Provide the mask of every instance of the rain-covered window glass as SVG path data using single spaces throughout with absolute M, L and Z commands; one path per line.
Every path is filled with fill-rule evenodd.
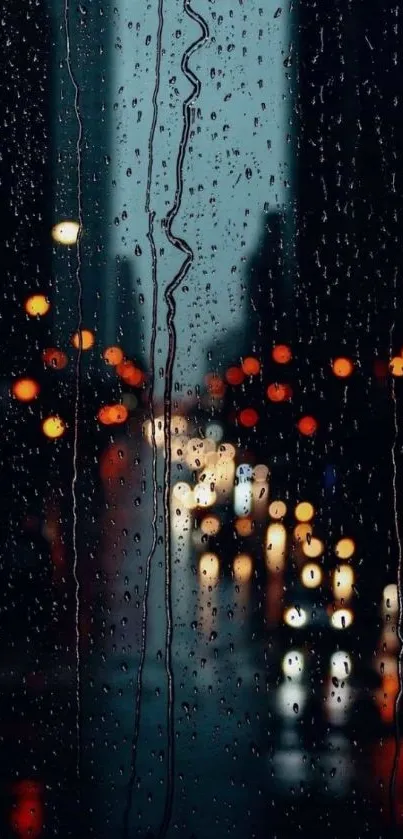
M 401 8 L 381 0 L 112 0 L 29 0 L 7 4 L 2 14 L 2 132 L 0 176 L 2 215 L 1 392 L 0 721 L 1 837 L 241 839 L 398 836 L 403 829 L 403 766 L 400 758 L 402 599 L 402 380 L 403 374 Z

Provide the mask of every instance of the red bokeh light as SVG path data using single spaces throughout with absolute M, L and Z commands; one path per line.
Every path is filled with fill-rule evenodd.
M 229 367 L 226 372 L 225 376 L 228 383 L 233 386 L 240 385 L 244 381 L 245 375 L 241 367 Z
M 292 391 L 291 387 L 287 384 L 281 383 L 273 383 L 268 386 L 266 393 L 270 401 L 275 402 L 282 402 L 291 399 L 292 395 Z
M 290 347 L 284 344 L 279 344 L 274 347 L 272 351 L 272 357 L 275 362 L 281 364 L 285 364 L 290 362 L 292 358 L 292 353 Z
M 256 410 L 252 408 L 246 408 L 241 411 L 239 415 L 239 420 L 242 426 L 250 428 L 253 427 L 257 424 L 259 420 L 259 416 Z
M 301 418 L 298 423 L 298 429 L 302 435 L 307 436 L 312 436 L 317 431 L 318 427 L 318 423 L 316 419 L 310 415 L 306 415 Z
M 254 357 L 246 357 L 242 363 L 242 369 L 245 374 L 249 376 L 253 376 L 258 374 L 260 370 L 260 362 Z

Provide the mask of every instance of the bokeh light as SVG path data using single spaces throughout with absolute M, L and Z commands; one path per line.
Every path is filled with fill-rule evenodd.
M 233 367 L 228 368 L 225 374 L 225 378 L 230 385 L 235 386 L 239 385 L 245 380 L 245 375 L 241 367 L 237 367 L 233 366 Z
M 302 678 L 305 662 L 303 653 L 298 650 L 291 650 L 285 654 L 282 661 L 282 670 L 285 677 L 294 681 L 298 681 Z
M 257 375 L 260 371 L 260 363 L 257 358 L 253 357 L 246 357 L 242 362 L 242 369 L 246 376 L 253 376 Z
M 66 245 L 71 245 L 76 244 L 80 227 L 79 226 L 78 222 L 71 220 L 65 220 L 57 224 L 56 223 L 52 229 L 52 239 L 59 244 Z
M 52 439 L 56 439 L 60 437 L 64 434 L 66 427 L 64 422 L 59 416 L 55 415 L 51 415 L 45 419 L 42 423 L 42 428 L 43 432 L 48 438 Z
M 131 360 L 124 360 L 117 364 L 115 368 L 118 375 L 128 386 L 138 387 L 144 382 L 144 374 Z
M 398 589 L 396 584 L 390 583 L 384 587 L 383 594 L 383 607 L 384 611 L 388 613 L 397 614 L 399 605 L 398 593 Z
M 302 549 L 305 556 L 312 559 L 321 556 L 324 550 L 324 546 L 323 541 L 315 537 L 309 537 L 309 535 L 302 545 Z
M 294 606 L 286 609 L 284 613 L 284 622 L 289 626 L 295 628 L 300 628 L 306 624 L 307 620 L 307 613 L 303 608 Z
M 304 415 L 306 416 L 301 417 L 297 425 L 299 432 L 304 436 L 311 436 L 315 434 L 318 428 L 318 424 L 317 420 L 313 417 L 309 415 Z
M 287 384 L 281 383 L 272 383 L 267 387 L 266 394 L 270 401 L 275 402 L 282 402 L 291 399 L 292 395 L 292 391 L 291 387 Z
M 247 554 L 241 554 L 234 558 L 233 566 L 233 570 L 234 578 L 237 583 L 244 583 L 248 582 L 251 578 L 253 571 L 253 565 L 252 558 Z
M 235 529 L 238 536 L 243 537 L 247 537 L 251 535 L 253 531 L 253 522 L 251 518 L 247 516 L 236 518 L 235 523 Z
M 336 544 L 335 547 L 335 552 L 338 558 L 343 559 L 347 559 L 351 557 L 354 553 L 355 549 L 355 545 L 354 541 L 350 538 L 341 538 Z
M 272 351 L 272 357 L 275 362 L 279 364 L 286 364 L 290 362 L 292 358 L 292 353 L 290 347 L 284 344 L 279 344 L 274 347 Z
M 307 563 L 303 568 L 301 572 L 301 580 L 303 585 L 307 588 L 316 588 L 321 584 L 323 576 L 322 570 L 320 566 L 315 563 Z
M 220 519 L 216 516 L 211 515 L 203 518 L 200 524 L 200 528 L 203 534 L 209 536 L 213 536 L 217 534 L 221 528 L 221 524 Z
M 50 308 L 50 301 L 45 295 L 41 294 L 36 294 L 29 297 L 25 300 L 24 307 L 27 314 L 32 317 L 42 316 L 46 315 Z
M 95 342 L 95 336 L 89 329 L 83 329 L 78 332 L 74 333 L 71 340 L 72 344 L 75 349 L 79 349 L 81 344 L 81 348 L 84 352 L 92 348 Z
M 281 500 L 275 500 L 270 503 L 268 510 L 269 515 L 272 519 L 276 520 L 284 518 L 287 512 L 287 507 L 285 503 Z
M 391 374 L 396 377 L 403 377 L 403 357 L 396 356 L 392 358 L 389 367 Z
M 343 357 L 339 357 L 334 360 L 332 364 L 332 369 L 335 376 L 341 378 L 346 378 L 352 375 L 354 370 L 354 366 L 351 360 L 347 358 Z
M 63 369 L 67 366 L 68 362 L 68 357 L 64 352 L 57 348 L 45 348 L 42 353 L 42 359 L 45 366 L 55 369 L 59 370 Z
M 348 609 L 336 609 L 331 616 L 331 623 L 334 629 L 341 630 L 348 628 L 353 623 L 354 617 L 352 610 Z
M 287 536 L 286 530 L 283 524 L 276 522 L 268 525 L 266 536 L 266 564 L 269 571 L 278 571 L 283 569 L 285 560 Z
M 305 523 L 299 523 L 294 529 L 293 533 L 296 543 L 305 543 L 311 535 L 313 529 L 311 524 Z
M 114 404 L 101 407 L 97 416 L 99 421 L 104 425 L 121 424 L 127 420 L 128 416 L 128 408 L 123 404 Z
M 120 364 L 123 360 L 123 352 L 120 347 L 116 346 L 111 346 L 106 348 L 103 352 L 103 357 L 106 363 L 111 366 L 116 366 Z
M 220 571 L 220 562 L 218 556 L 213 553 L 205 553 L 200 557 L 199 564 L 199 576 L 202 583 L 206 585 L 213 585 L 218 579 Z
M 14 396 L 20 401 L 27 402 L 31 401 L 37 397 L 40 391 L 39 384 L 35 380 L 28 378 L 20 378 L 13 383 L 11 389 Z
M 240 412 L 239 417 L 240 424 L 248 428 L 256 426 L 259 420 L 259 416 L 256 410 L 252 408 L 245 408 Z
M 350 598 L 352 596 L 355 576 L 354 575 L 354 570 L 348 565 L 342 564 L 336 568 L 333 573 L 333 592 L 335 599 L 339 600 L 341 599 L 345 600 Z
M 350 654 L 344 651 L 335 651 L 331 657 L 330 662 L 330 676 L 339 680 L 346 680 L 351 675 L 352 669 L 352 660 Z
M 296 520 L 303 523 L 309 522 L 313 518 L 315 511 L 313 505 L 309 502 L 300 502 L 296 507 L 294 512 Z

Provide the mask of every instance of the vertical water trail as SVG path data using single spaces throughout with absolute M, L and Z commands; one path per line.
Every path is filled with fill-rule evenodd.
M 81 734 L 80 730 L 81 712 L 81 673 L 80 650 L 80 585 L 78 573 L 78 559 L 77 536 L 78 527 L 77 494 L 76 489 L 78 474 L 77 462 L 78 458 L 78 435 L 80 392 L 80 378 L 82 351 L 82 325 L 83 321 L 82 306 L 83 291 L 81 276 L 81 239 L 83 224 L 82 189 L 82 147 L 83 127 L 79 104 L 79 88 L 72 68 L 71 59 L 70 29 L 69 16 L 69 0 L 65 0 L 64 11 L 66 51 L 66 63 L 69 76 L 74 92 L 74 109 L 77 125 L 76 158 L 78 222 L 79 226 L 76 245 L 76 266 L 78 338 L 78 349 L 75 373 L 76 381 L 74 412 L 73 465 L 73 473 L 71 486 L 73 523 L 72 537 L 73 551 L 73 576 L 75 584 L 75 625 L 76 693 L 76 722 L 77 756 L 76 766 L 78 782 L 80 778 L 81 746 Z
M 168 688 L 167 719 L 168 742 L 167 751 L 167 783 L 164 812 L 158 835 L 162 839 L 167 835 L 172 812 L 174 788 L 174 686 L 172 664 L 172 639 L 173 635 L 171 577 L 171 548 L 170 533 L 171 529 L 170 506 L 171 460 L 171 402 L 174 364 L 176 351 L 175 306 L 174 294 L 188 272 L 194 258 L 193 250 L 184 240 L 172 233 L 172 226 L 180 208 L 183 191 L 183 164 L 190 132 L 191 120 L 191 106 L 200 94 L 201 82 L 189 68 L 188 63 L 192 54 L 208 41 L 209 33 L 207 23 L 204 18 L 192 9 L 189 0 L 184 0 L 184 12 L 201 26 L 202 34 L 187 49 L 182 56 L 181 65 L 182 72 L 192 85 L 192 91 L 183 103 L 183 127 L 176 164 L 176 186 L 173 204 L 163 223 L 168 242 L 185 254 L 185 259 L 180 269 L 165 289 L 164 298 L 167 308 L 168 351 L 165 372 L 164 405 L 164 448 L 165 452 L 164 475 L 164 529 L 165 551 L 165 592 L 166 628 L 165 660 Z
M 155 432 L 154 394 L 155 374 L 155 351 L 157 328 L 158 289 L 157 266 L 157 257 L 154 236 L 154 226 L 155 212 L 150 210 L 152 178 L 153 172 L 153 149 L 155 132 L 158 118 L 158 98 L 160 82 L 161 55 L 163 23 L 163 0 L 158 0 L 158 24 L 156 46 L 155 82 L 152 100 L 153 114 L 148 144 L 148 166 L 145 207 L 145 211 L 148 215 L 149 224 L 147 236 L 149 241 L 152 261 L 152 286 L 153 290 L 152 309 L 152 321 L 150 351 L 150 374 L 148 406 L 151 424 L 152 452 L 152 488 L 153 502 L 152 531 L 152 542 L 146 561 L 146 567 L 144 589 L 142 603 L 141 647 L 136 686 L 134 726 L 133 731 L 130 774 L 128 783 L 126 803 L 123 818 L 123 837 L 127 839 L 129 832 L 129 823 L 136 772 L 136 761 L 141 715 L 142 679 L 146 652 L 147 636 L 148 600 L 151 570 L 151 561 L 154 555 L 157 542 L 157 450 Z
M 392 773 L 390 779 L 390 804 L 392 821 L 396 822 L 397 781 L 401 750 L 400 715 L 403 692 L 403 624 L 402 581 L 402 564 L 403 554 L 399 523 L 397 488 L 397 472 L 396 449 L 399 433 L 398 424 L 397 403 L 394 377 L 392 376 L 391 394 L 393 405 L 394 437 L 391 450 L 392 470 L 393 508 L 396 540 L 398 549 L 397 580 L 398 609 L 397 624 L 397 634 L 400 644 L 397 661 L 398 679 L 398 690 L 395 701 L 394 715 L 395 729 L 395 750 Z M 394 322 L 390 332 L 390 356 L 392 358 Z M 395 312 L 396 310 L 396 272 L 395 274 Z

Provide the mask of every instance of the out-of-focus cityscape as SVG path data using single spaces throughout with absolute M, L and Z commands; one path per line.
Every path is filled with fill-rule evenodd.
M 195 837 L 399 836 L 403 822 L 403 771 L 400 758 L 401 406 L 403 371 L 403 324 L 401 312 L 401 211 L 399 10 L 378 2 L 269 5 L 200 2 L 131 4 L 33 4 L 5 12 L 2 163 L 3 251 L 2 353 L 0 358 L 1 458 L 1 836 Z

